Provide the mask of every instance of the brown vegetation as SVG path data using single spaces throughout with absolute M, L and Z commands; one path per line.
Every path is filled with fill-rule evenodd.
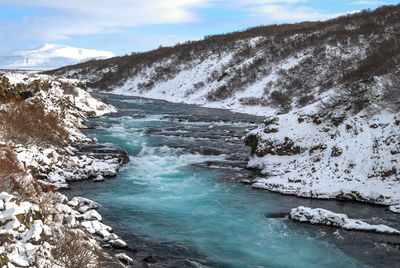
M 6 103 L 13 100 L 18 101 L 24 100 L 33 96 L 41 91 L 48 91 L 52 86 L 50 82 L 41 80 L 35 80 L 30 83 L 24 84 L 26 83 L 10 84 L 8 77 L 3 77 L 0 83 L 0 103 Z
M 25 171 L 21 168 L 18 160 L 14 152 L 14 147 L 4 145 L 0 145 L 0 192 L 4 191 L 6 192 L 13 193 L 17 195 L 25 200 L 31 200 L 36 198 L 41 192 L 40 188 L 35 181 L 26 179 L 26 175 Z
M 96 248 L 89 240 L 86 234 L 79 230 L 64 227 L 59 229 L 57 233 L 52 237 L 51 242 L 55 247 L 52 251 L 52 255 L 56 264 L 62 267 L 71 268 L 76 268 L 99 267 L 100 259 L 102 258 L 102 254 L 101 249 Z
M 10 103 L 8 109 L 0 111 L 0 131 L 4 134 L 4 139 L 18 144 L 27 144 L 34 142 L 37 144 L 48 144 L 58 146 L 63 145 L 68 138 L 68 133 L 63 126 L 58 116 L 53 113 L 46 113 L 44 109 L 40 103 L 35 104 L 23 102 L 17 103 Z

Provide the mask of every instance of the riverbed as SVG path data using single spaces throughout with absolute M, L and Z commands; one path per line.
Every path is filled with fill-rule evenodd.
M 400 223 L 397 215 L 386 212 L 384 208 L 355 202 L 314 200 L 287 196 L 256 190 L 239 182 L 254 179 L 259 175 L 257 171 L 245 168 L 250 152 L 241 139 L 245 133 L 262 123 L 263 118 L 221 110 L 133 97 L 110 95 L 99 95 L 118 109 L 118 113 L 93 119 L 88 123 L 92 128 L 86 133 L 99 141 L 127 151 L 131 161 L 123 167 L 116 178 L 108 179 L 103 183 L 83 182 L 71 184 L 71 190 L 64 192 L 69 196 L 85 196 L 102 204 L 99 211 L 108 225 L 132 247 L 136 249 L 138 257 L 153 256 L 157 263 L 153 267 L 391 267 L 400 261 L 399 246 L 393 244 L 390 236 L 340 230 L 330 227 L 297 223 L 287 219 L 290 209 L 301 205 L 324 208 L 377 224 L 381 223 L 400 229 Z

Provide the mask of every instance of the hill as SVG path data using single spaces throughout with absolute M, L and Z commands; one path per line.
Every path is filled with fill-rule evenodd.
M 398 168 L 400 160 L 400 29 L 400 4 L 347 15 L 323 22 L 309 22 L 251 28 L 245 31 L 207 37 L 203 40 L 128 56 L 87 62 L 54 70 L 49 73 L 82 79 L 92 89 L 120 94 L 133 95 L 228 109 L 266 116 L 265 124 L 246 135 L 246 142 L 252 149 L 252 156 L 248 166 L 261 169 L 264 177 L 253 182 L 253 186 L 286 194 L 317 198 L 341 198 L 388 205 L 400 203 L 400 172 Z

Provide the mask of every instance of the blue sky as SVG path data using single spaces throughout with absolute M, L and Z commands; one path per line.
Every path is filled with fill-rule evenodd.
M 330 0 L 326 1 L 300 0 L 147 0 L 0 0 L 0 52 L 22 49 L 29 49 L 37 47 L 45 43 L 54 43 L 86 48 L 101 49 L 111 51 L 119 55 L 128 54 L 134 51 L 144 51 L 189 40 L 197 40 L 207 35 L 223 33 L 245 29 L 252 26 L 295 22 L 307 20 L 323 20 L 350 12 L 366 9 L 373 9 L 382 5 L 397 4 L 398 1 L 371 0 L 357 1 Z

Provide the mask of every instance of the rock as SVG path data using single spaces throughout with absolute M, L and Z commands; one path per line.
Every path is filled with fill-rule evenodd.
M 254 183 L 252 181 L 248 179 L 243 179 L 245 180 L 241 180 L 240 183 L 247 185 L 250 185 Z
M 395 205 L 389 206 L 388 210 L 394 213 L 400 213 L 400 204 Z
M 80 211 L 78 212 L 84 213 L 88 211 L 88 210 L 95 209 L 99 207 L 99 204 L 89 199 L 81 197 L 73 197 L 72 200 L 67 203 L 67 204 L 75 209 L 77 209 Z
M 119 239 L 115 239 L 117 240 L 112 240 L 108 242 L 112 245 L 113 248 L 118 249 L 126 249 L 128 247 L 126 243 L 123 240 Z
M 65 217 L 64 220 L 64 224 L 71 226 L 75 226 L 76 224 L 76 220 L 74 215 L 69 215 Z
M 125 264 L 133 264 L 133 259 L 129 257 L 129 256 L 124 253 L 119 253 L 114 256 L 119 259 L 119 260 Z
M 62 223 L 63 221 L 64 215 L 60 214 L 56 214 L 53 219 L 54 222 L 58 223 Z
M 104 177 L 103 176 L 99 174 L 96 178 L 93 179 L 93 182 L 100 182 L 104 181 Z
M 101 216 L 97 211 L 92 209 L 93 210 L 89 210 L 83 214 L 83 218 L 86 220 L 95 220 L 102 221 L 102 217 Z
M 152 257 L 152 256 L 148 256 L 142 260 L 146 263 L 153 264 L 158 262 Z
M 126 151 L 114 148 L 110 146 L 99 144 L 74 144 L 73 146 L 78 149 L 77 150 L 77 155 L 90 155 L 90 157 L 92 157 L 96 159 L 104 160 L 109 157 L 117 159 L 120 165 L 121 165 L 125 164 L 129 162 L 129 157 Z
M 301 150 L 300 146 L 295 145 L 294 141 L 288 137 L 285 137 L 284 140 L 273 138 L 265 140 L 262 140 L 259 134 L 255 134 L 251 133 L 245 137 L 245 144 L 251 147 L 251 155 L 257 155 L 258 157 L 262 157 L 268 154 L 272 155 L 285 156 L 300 154 Z
M 24 238 L 24 241 L 32 241 L 36 242 L 40 240 L 41 239 L 41 235 L 43 231 L 43 222 L 40 220 L 35 220 L 34 223 L 29 229 L 26 234 Z
M 314 209 L 307 207 L 300 206 L 291 210 L 290 214 L 290 218 L 296 221 L 303 222 L 308 222 L 312 224 L 321 224 L 329 226 L 333 226 L 348 230 L 361 231 L 400 235 L 400 231 L 382 224 L 376 225 L 369 224 L 361 220 L 357 219 L 350 219 L 346 214 L 342 214 L 331 212 L 331 211 L 319 208 Z

